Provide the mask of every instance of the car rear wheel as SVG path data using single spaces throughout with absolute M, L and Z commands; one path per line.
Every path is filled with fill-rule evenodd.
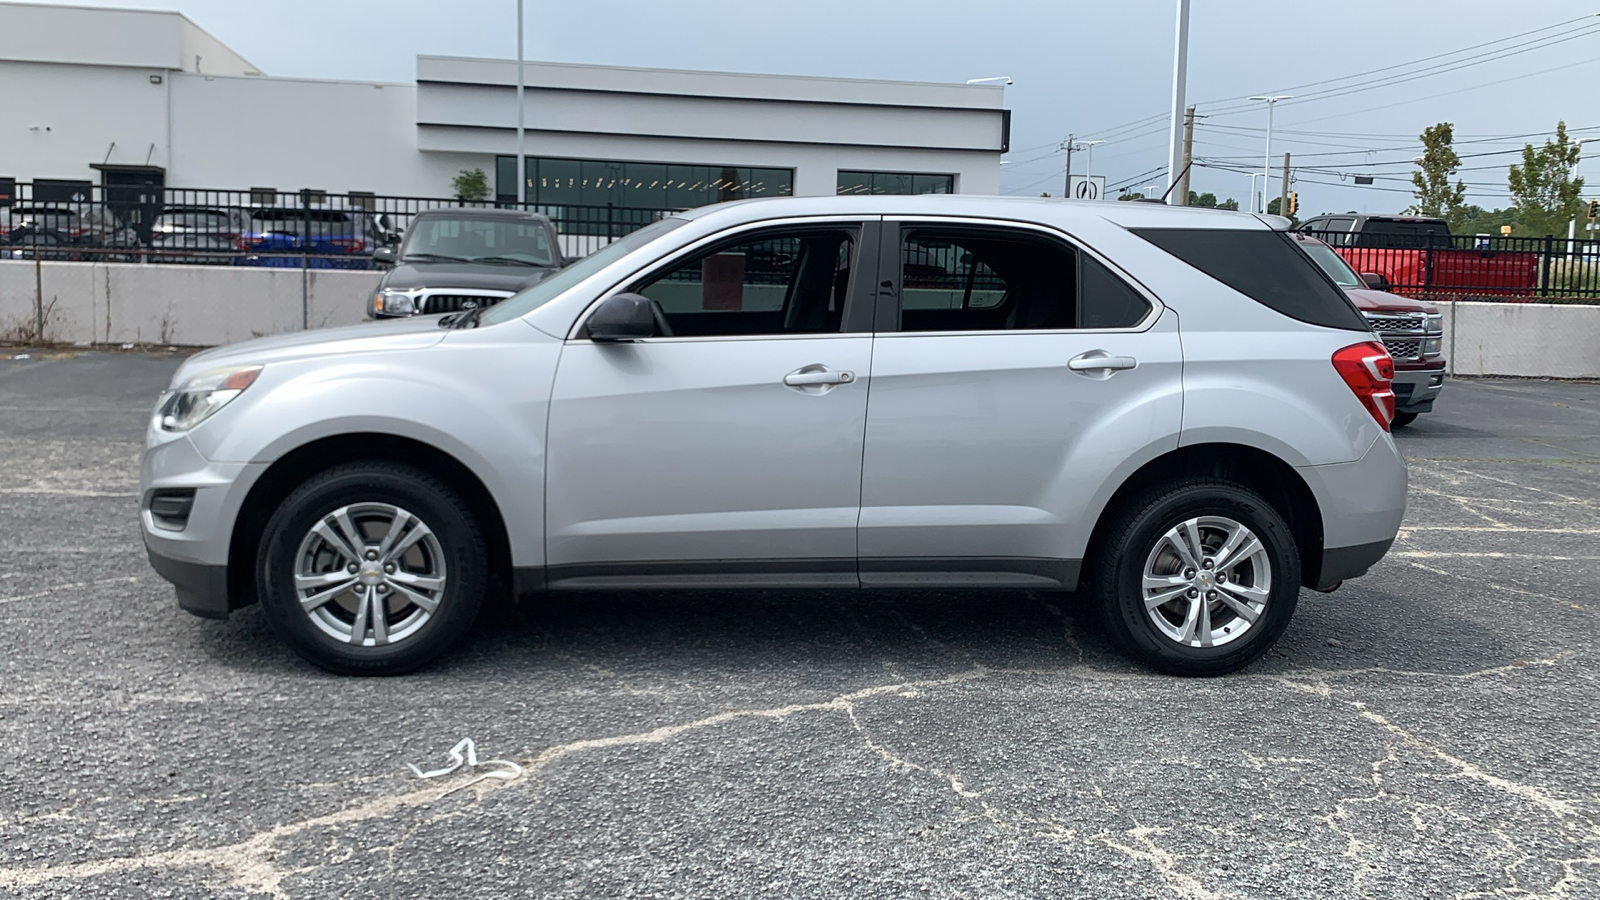
M 424 665 L 456 644 L 475 620 L 485 594 L 487 559 L 485 540 L 467 505 L 445 484 L 424 471 L 396 463 L 376 461 L 337 466 L 314 477 L 289 494 L 268 523 L 261 546 L 258 587 L 264 610 L 274 628 L 296 652 L 320 667 L 342 674 L 396 675 Z
M 1271 647 L 1283 632 L 1296 607 L 1301 576 L 1298 548 L 1283 517 L 1259 495 L 1233 483 L 1209 479 L 1191 479 L 1162 486 L 1137 498 L 1109 527 L 1093 565 L 1092 586 L 1097 593 L 1111 637 L 1126 651 L 1149 666 L 1175 675 L 1219 676 L 1243 668 Z
M 1390 426 L 1394 428 L 1407 426 L 1411 424 L 1415 421 L 1419 414 L 1415 412 L 1397 412 L 1394 416 Z

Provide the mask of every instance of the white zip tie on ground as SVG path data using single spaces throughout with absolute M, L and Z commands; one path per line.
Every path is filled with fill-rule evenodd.
M 503 766 L 501 770 L 487 771 L 472 780 L 451 788 L 440 794 L 440 799 L 453 792 L 490 778 L 510 780 L 520 777 L 523 771 L 520 765 L 509 760 L 495 759 L 478 761 L 474 740 L 465 737 L 448 752 L 453 762 L 445 768 L 425 772 L 413 764 L 406 764 L 419 778 L 428 779 L 442 777 L 455 772 L 465 766 L 470 769 L 482 766 Z

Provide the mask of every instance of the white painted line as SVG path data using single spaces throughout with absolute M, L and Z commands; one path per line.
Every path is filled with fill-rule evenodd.
M 48 596 L 59 592 L 120 583 L 132 583 L 142 580 L 143 575 L 130 575 L 59 585 L 37 592 L 6 597 L 0 597 L 0 605 Z

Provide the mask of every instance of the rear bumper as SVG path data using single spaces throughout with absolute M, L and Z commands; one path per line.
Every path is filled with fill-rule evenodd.
M 1396 397 L 1396 411 L 1404 413 L 1425 413 L 1431 411 L 1434 401 L 1442 390 L 1446 376 L 1444 369 L 1440 367 L 1435 369 L 1418 369 L 1408 370 L 1396 369 L 1393 381 L 1393 387 Z
M 1329 590 L 1345 580 L 1363 575 L 1386 554 L 1393 542 L 1393 538 L 1361 545 L 1324 549 L 1317 587 L 1320 590 Z
M 1381 434 L 1363 457 L 1355 462 L 1302 467 L 1297 469 L 1314 496 L 1323 516 L 1323 553 L 1315 587 L 1323 589 L 1363 573 L 1385 555 L 1395 539 L 1404 514 L 1407 496 L 1407 472 L 1405 463 L 1389 434 Z

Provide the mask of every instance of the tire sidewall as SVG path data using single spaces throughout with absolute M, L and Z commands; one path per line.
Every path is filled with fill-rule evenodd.
M 1205 676 L 1226 674 L 1245 666 L 1270 648 L 1286 629 L 1297 604 L 1302 573 L 1296 542 L 1282 516 L 1257 494 L 1235 486 L 1215 483 L 1185 486 L 1175 490 L 1153 494 L 1129 517 L 1127 539 L 1112 565 L 1106 600 L 1108 619 L 1120 641 L 1141 660 L 1162 671 L 1174 674 Z M 1145 564 L 1160 537 L 1181 521 L 1204 516 L 1223 516 L 1241 523 L 1256 535 L 1266 549 L 1272 566 L 1272 587 L 1262 617 L 1242 636 L 1218 648 L 1192 648 L 1181 645 L 1159 632 L 1144 608 L 1142 584 Z
M 400 674 L 424 665 L 458 641 L 476 618 L 485 590 L 487 562 L 482 535 L 465 506 L 441 483 L 422 472 L 393 464 L 345 465 L 310 479 L 288 495 L 266 525 L 258 557 L 257 586 L 263 609 L 271 625 L 296 652 L 317 665 L 340 674 Z M 293 582 L 300 543 L 317 521 L 342 506 L 367 502 L 393 504 L 419 517 L 436 536 L 444 555 L 448 579 L 437 610 L 417 632 L 400 642 L 380 647 L 355 646 L 330 636 L 315 625 L 301 607 Z

